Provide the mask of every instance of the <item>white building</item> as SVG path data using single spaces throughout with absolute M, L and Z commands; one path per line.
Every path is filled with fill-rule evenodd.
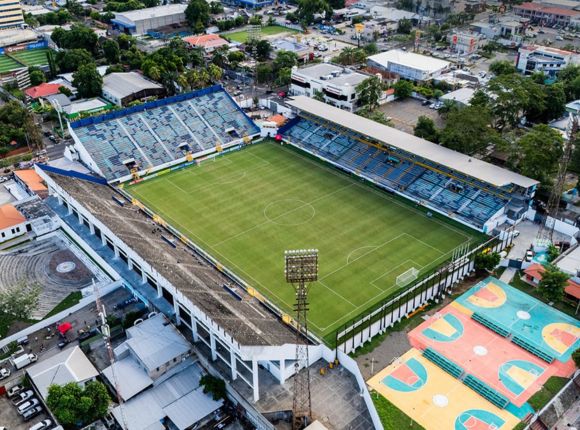
M 13 239 L 26 233 L 27 229 L 27 219 L 11 204 L 6 204 L 0 207 L 0 243 Z
M 351 111 L 357 110 L 357 97 L 356 86 L 371 76 L 350 69 L 335 65 L 326 63 L 322 63 L 299 69 L 295 66 L 292 71 L 292 76 L 290 90 L 291 94 L 296 95 L 305 95 L 312 98 L 317 92 L 321 92 L 324 96 L 325 102 L 334 106 Z
M 561 69 L 565 67 L 569 64 L 580 64 L 580 54 L 551 47 L 535 45 L 531 45 L 519 48 L 516 64 L 517 69 L 522 73 L 528 75 L 540 71 L 551 77 L 555 77 Z
M 118 13 L 115 13 L 115 18 L 110 21 L 114 29 L 133 35 L 141 35 L 145 34 L 150 30 L 156 29 L 165 26 L 184 23 L 186 21 L 185 14 L 185 10 L 188 4 L 168 4 L 166 5 Z
M 487 39 L 483 35 L 478 33 L 464 32 L 457 32 L 448 35 L 447 39 L 450 44 L 451 50 L 460 54 L 472 54 L 487 43 Z
M 368 65 L 382 70 L 397 74 L 402 78 L 414 81 L 426 81 L 437 77 L 446 71 L 450 68 L 450 62 L 427 56 L 408 52 L 400 50 L 392 50 L 368 57 Z

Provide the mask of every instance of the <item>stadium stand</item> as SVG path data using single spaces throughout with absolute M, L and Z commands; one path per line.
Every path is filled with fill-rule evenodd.
M 423 205 L 480 230 L 489 231 L 500 221 L 492 223 L 489 219 L 499 220 L 502 214 L 516 221 L 523 215 L 536 188 L 537 182 L 480 160 L 473 160 L 467 156 L 393 129 L 356 116 L 346 118 L 342 115 L 354 115 L 322 103 L 300 96 L 288 103 L 298 110 L 298 116 L 279 129 L 280 136 L 286 141 L 388 189 L 403 195 Z M 444 164 L 445 157 L 456 159 L 457 170 L 451 163 Z M 484 172 L 483 179 L 469 175 L 477 172 L 479 167 Z M 411 144 L 405 149 L 399 138 L 406 138 Z M 376 128 L 375 136 L 368 135 L 364 130 Z M 417 148 L 433 157 L 421 156 Z M 493 178 L 502 179 L 502 174 L 506 181 L 498 183 Z M 387 133 L 393 134 L 392 142 Z M 442 157 L 438 152 L 445 152 Z
M 132 170 L 144 171 L 148 169 L 157 168 L 179 161 L 189 154 L 193 156 L 204 151 L 211 151 L 218 145 L 226 145 L 247 136 L 255 135 L 260 131 L 255 125 L 220 86 L 215 86 L 206 89 L 145 104 L 96 117 L 86 118 L 70 124 L 71 132 L 82 161 L 110 182 L 130 175 Z

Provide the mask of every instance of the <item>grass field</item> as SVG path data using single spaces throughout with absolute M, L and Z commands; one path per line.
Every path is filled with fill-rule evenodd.
M 320 257 L 319 281 L 311 287 L 309 322 L 311 330 L 325 337 L 375 303 L 398 290 L 395 280 L 398 275 L 413 267 L 424 272 L 445 260 L 457 246 L 481 238 L 475 232 L 435 218 L 429 218 L 415 207 L 305 156 L 296 150 L 273 143 L 262 143 L 222 157 L 125 188 L 129 192 L 287 312 L 291 313 L 294 294 L 292 287 L 284 283 L 284 249 L 318 248 Z
M 0 73 L 4 73 L 20 68 L 24 67 L 11 58 L 5 55 L 0 55 Z
M 47 55 L 48 49 L 36 49 L 32 50 L 25 50 L 16 52 L 11 55 L 19 61 L 29 66 L 35 66 L 44 65 L 48 64 L 48 60 Z
M 297 33 L 297 31 L 292 29 L 277 25 L 269 26 L 262 27 L 261 32 L 261 36 L 270 36 L 282 33 Z M 233 41 L 241 43 L 245 43 L 248 38 L 248 32 L 245 30 L 241 31 L 226 33 L 222 33 L 222 35 Z

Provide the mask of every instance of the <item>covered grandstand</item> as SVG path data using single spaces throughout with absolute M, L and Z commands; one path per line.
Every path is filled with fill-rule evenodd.
M 100 116 L 87 118 L 69 124 L 69 131 L 74 140 L 76 150 L 82 162 L 95 172 L 103 176 L 110 182 L 126 180 L 141 174 L 155 171 L 222 149 L 238 144 L 245 138 L 259 134 L 259 130 L 221 86 L 214 86 L 202 90 L 147 103 Z
M 355 174 L 381 187 L 410 199 L 421 205 L 483 232 L 490 232 L 497 226 L 505 222 L 513 222 L 523 218 L 539 182 L 508 170 L 452 150 L 304 96 L 298 96 L 288 102 L 296 111 L 298 115 L 278 131 L 284 141 L 300 148 L 342 169 Z

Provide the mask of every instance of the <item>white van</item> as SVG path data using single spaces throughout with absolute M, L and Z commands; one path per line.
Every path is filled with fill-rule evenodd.
M 52 422 L 50 419 L 46 419 L 36 424 L 29 428 L 29 430 L 43 430 L 48 429 L 52 426 Z

